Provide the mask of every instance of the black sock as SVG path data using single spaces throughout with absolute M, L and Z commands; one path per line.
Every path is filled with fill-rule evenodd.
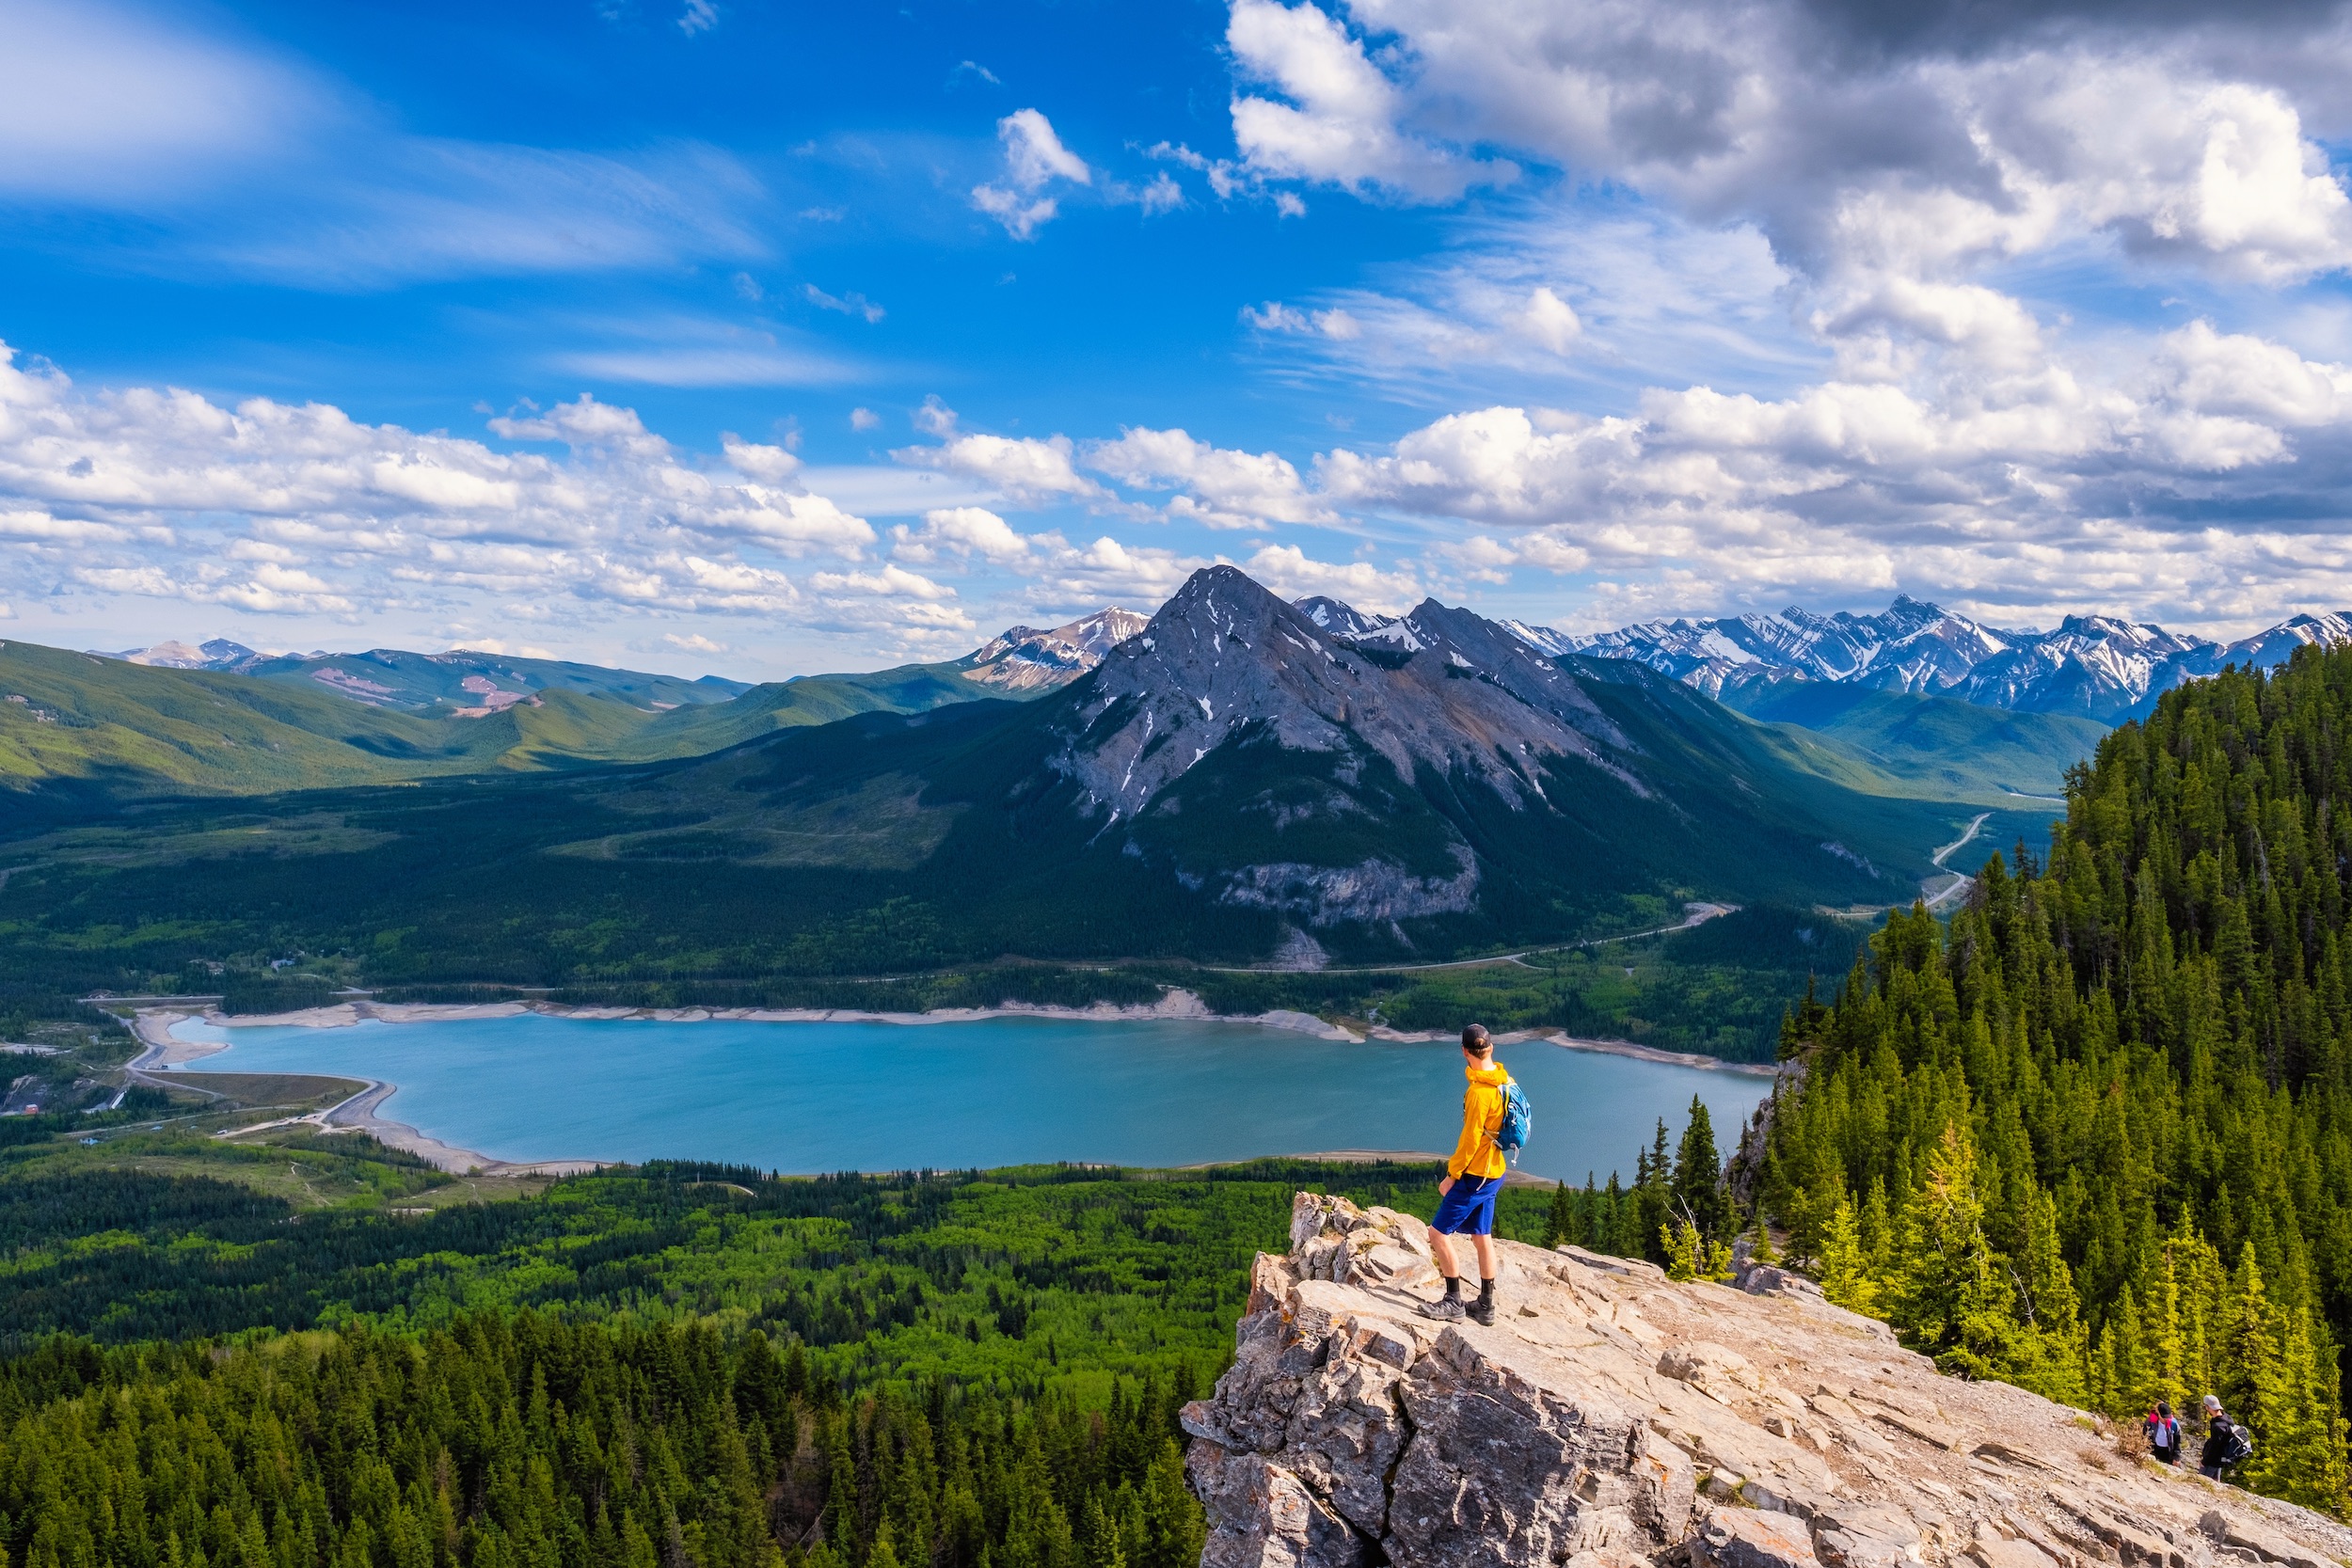
M 1496 1280 L 1491 1277 L 1484 1277 L 1481 1282 L 1480 1300 L 1485 1301 L 1491 1301 L 1494 1295 L 1496 1287 Z
M 1444 1295 L 1449 1299 L 1459 1298 L 1461 1279 L 1457 1276 L 1446 1276 Z

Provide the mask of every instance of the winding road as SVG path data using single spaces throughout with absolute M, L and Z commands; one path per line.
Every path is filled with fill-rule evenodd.
M 1947 858 L 1973 840 L 1992 813 L 1980 813 L 1971 821 L 1960 838 L 1935 851 L 1931 857 L 1931 863 L 1941 870 Z M 1931 910 L 1949 900 L 1975 879 L 1971 877 L 1959 872 L 1947 873 L 1954 879 L 1943 888 L 1925 899 L 1927 907 Z
M 1565 943 L 1466 959 L 1424 963 L 1290 970 L 1260 966 L 1232 967 L 1201 966 L 1215 973 L 1259 974 L 1377 974 L 1449 970 L 1514 962 L 1531 968 L 1524 959 L 1549 953 L 1569 951 L 1690 929 L 1709 920 L 1736 911 L 1740 906 L 1703 902 L 1686 904 L 1687 917 L 1675 925 Z

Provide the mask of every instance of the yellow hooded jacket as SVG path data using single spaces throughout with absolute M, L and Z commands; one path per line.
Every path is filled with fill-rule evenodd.
M 1499 1063 L 1481 1068 L 1466 1063 L 1466 1075 L 1469 1085 L 1465 1094 L 1463 1125 L 1456 1148 L 1448 1164 L 1448 1175 L 1457 1180 L 1467 1175 L 1480 1180 L 1503 1175 L 1507 1162 L 1495 1142 L 1502 1121 L 1503 1105 L 1502 1086 L 1512 1080 Z

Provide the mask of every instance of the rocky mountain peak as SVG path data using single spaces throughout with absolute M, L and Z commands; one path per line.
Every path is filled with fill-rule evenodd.
M 1321 628 L 1336 637 L 1345 638 L 1358 636 L 1374 631 L 1392 622 L 1392 617 L 1368 615 L 1339 600 L 1324 595 L 1313 595 L 1295 601 L 1295 606 Z
M 1091 671 L 1115 645 L 1143 629 L 1147 617 L 1120 607 L 1109 607 L 1050 629 L 1012 626 L 965 657 L 958 666 L 966 677 L 999 690 L 1013 692 L 1041 691 L 1064 686 Z
M 1502 1312 L 1494 1325 L 1432 1323 L 1416 1312 L 1438 1289 L 1418 1218 L 1303 1192 L 1295 1200 L 1288 1255 L 1258 1255 L 1234 1360 L 1211 1397 L 1184 1408 L 1188 1469 L 1211 1527 L 1202 1568 L 2080 1568 L 2118 1563 L 2138 1568 L 2319 1568 L 2352 1558 L 2352 1531 L 2314 1513 L 2134 1459 L 2094 1418 L 2006 1385 L 1947 1379 L 1877 1323 L 1826 1304 L 1809 1282 L 1772 1268 L 1748 1270 L 1742 1287 L 1671 1283 L 1650 1264 L 1499 1241 Z
M 1580 755 L 1641 786 L 1596 748 L 1624 742 L 1573 679 L 1491 622 L 1427 601 L 1403 623 L 1417 644 L 1395 658 L 1371 657 L 1357 641 L 1339 638 L 1232 566 L 1197 571 L 1137 636 L 1115 647 L 1078 694 L 1075 726 L 1055 765 L 1115 817 L 1137 815 L 1167 786 L 1228 740 L 1262 738 L 1295 752 L 1378 753 L 1407 782 L 1421 767 L 1475 776 L 1517 804 L 1541 795 L 1533 766 L 1539 756 Z
M 100 656 L 151 667 L 192 670 L 241 672 L 262 660 L 263 657 L 248 647 L 224 638 L 214 638 L 195 646 L 172 639 L 146 648 L 103 653 Z

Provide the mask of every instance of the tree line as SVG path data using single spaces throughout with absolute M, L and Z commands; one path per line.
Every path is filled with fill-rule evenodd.
M 781 1353 L 756 1330 L 730 1341 L 709 1323 L 580 1324 L 527 1312 L 472 1314 L 414 1338 L 357 1326 L 229 1348 L 188 1342 L 110 1351 L 62 1338 L 0 1369 L 0 1548 L 26 1568 L 107 1563 L 132 1568 L 1191 1568 L 1201 1549 L 1202 1517 L 1183 1481 L 1175 1411 L 1194 1392 L 1188 1374 L 1117 1381 L 1104 1406 L 1085 1410 L 1065 1392 L 1025 1401 L 933 1380 L 918 1391 L 889 1388 L 850 1399 L 794 1344 Z

